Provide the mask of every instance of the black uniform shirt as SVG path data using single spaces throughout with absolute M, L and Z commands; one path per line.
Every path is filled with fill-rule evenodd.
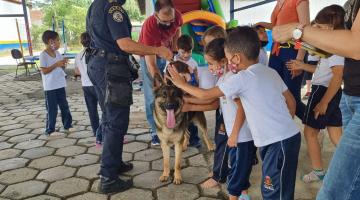
M 117 45 L 116 40 L 123 38 L 131 37 L 131 32 L 132 26 L 130 20 L 126 11 L 122 8 L 123 0 L 95 0 L 91 5 L 88 11 L 86 20 L 87 24 L 87 31 L 90 35 L 91 39 L 91 48 L 95 48 L 102 49 L 106 50 L 107 52 L 118 53 L 127 55 L 127 53 L 121 50 Z

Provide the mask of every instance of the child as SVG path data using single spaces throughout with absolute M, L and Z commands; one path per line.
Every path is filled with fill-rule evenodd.
M 79 52 L 76 56 L 75 61 L 75 74 L 82 77 L 81 78 L 82 86 L 84 94 L 85 101 L 87 108 L 89 116 L 92 129 L 94 136 L 96 136 L 96 146 L 100 148 L 102 141 L 102 135 L 101 128 L 99 128 L 99 118 L 97 106 L 98 106 L 98 100 L 96 92 L 94 87 L 91 81 L 88 76 L 87 71 L 87 66 L 85 60 L 86 48 L 90 48 L 90 37 L 88 33 L 85 32 L 80 35 L 81 43 L 83 45 L 84 49 Z
M 64 69 L 68 61 L 65 57 L 64 59 L 61 54 L 57 51 L 60 46 L 60 41 L 58 33 L 48 30 L 42 34 L 42 40 L 46 47 L 44 51 L 40 53 L 40 63 L 43 86 L 44 86 L 47 115 L 46 129 L 44 133 L 47 136 L 56 136 L 61 133 L 55 132 L 56 119 L 58 110 L 58 105 L 60 108 L 64 131 L 65 133 L 69 133 L 73 131 L 72 126 L 72 118 L 66 97 L 65 89 L 66 85 L 65 75 Z
M 229 200 L 250 200 L 247 191 L 250 186 L 249 178 L 251 172 L 254 153 L 256 149 L 252 140 L 251 134 L 244 116 L 242 115 L 243 109 L 240 101 L 238 97 L 234 98 L 222 97 L 220 99 L 220 106 L 223 116 L 225 126 L 228 137 L 228 141 L 227 143 L 229 150 L 228 154 L 229 158 L 230 170 L 228 176 L 228 191 L 230 196 Z M 225 38 L 218 38 L 220 39 L 215 39 L 205 47 L 205 58 L 209 64 L 209 69 L 215 70 L 224 69 L 224 75 L 220 76 L 217 85 L 220 85 L 235 74 L 227 69 L 227 60 L 225 56 L 224 47 Z M 237 111 L 242 114 L 237 115 Z
M 187 35 L 183 35 L 179 37 L 177 41 L 178 53 L 174 58 L 174 61 L 181 61 L 185 63 L 189 66 L 189 71 L 191 75 L 194 82 L 192 83 L 198 85 L 199 80 L 198 78 L 197 71 L 198 65 L 196 61 L 192 58 L 192 51 L 194 47 L 193 39 L 189 36 Z
M 305 125 L 304 132 L 308 148 L 308 152 L 311 162 L 313 171 L 303 176 L 302 179 L 306 183 L 323 180 L 325 173 L 322 162 L 321 155 L 321 149 L 317 137 L 321 129 L 327 128 L 331 142 L 336 146 L 338 143 L 342 134 L 342 115 L 339 106 L 342 91 L 341 87 L 344 64 L 344 58 L 336 55 L 334 55 L 328 58 L 321 58 L 317 67 L 297 61 L 291 61 L 288 65 L 291 70 L 303 70 L 314 73 L 312 80 L 312 89 L 307 106 L 303 121 Z M 322 29 L 338 29 L 344 29 L 344 12 L 343 8 L 337 5 L 331 5 L 321 10 L 317 15 L 315 19 L 315 26 Z
M 180 61 L 187 64 L 189 73 L 188 72 L 187 76 L 190 76 L 191 84 L 195 86 L 198 86 L 198 78 L 197 71 L 198 65 L 196 61 L 191 57 L 192 55 L 192 50 L 194 46 L 193 41 L 191 37 L 187 35 L 183 35 L 179 37 L 177 41 L 178 53 L 174 58 L 175 61 Z M 200 148 L 201 146 L 200 139 L 198 136 L 198 131 L 197 127 L 193 124 L 191 123 L 188 128 L 188 129 L 190 133 L 189 146 L 195 147 L 196 148 Z
M 259 63 L 260 63 L 267 66 L 268 64 L 268 57 L 267 52 L 265 48 L 267 46 L 268 42 L 268 37 L 266 32 L 265 27 L 261 26 L 262 25 L 258 25 L 254 28 L 257 33 L 259 38 L 261 42 L 261 47 L 259 55 Z
M 171 79 L 175 85 L 198 98 L 203 99 L 208 99 L 225 96 L 227 98 L 236 96 L 240 97 L 251 133 L 253 139 L 256 146 L 260 147 L 259 150 L 263 163 L 262 170 L 262 185 L 261 187 L 263 199 L 284 199 L 289 200 L 294 198 L 296 174 L 301 137 L 298 128 L 292 118 L 295 113 L 295 100 L 280 77 L 275 70 L 258 63 L 258 59 L 260 47 L 260 41 L 255 31 L 249 27 L 238 27 L 229 33 L 225 45 L 225 54 L 229 64 L 229 69 L 237 73 L 214 88 L 206 90 L 190 86 L 180 78 L 177 72 L 171 66 L 169 69 Z
M 223 118 L 219 110 L 216 110 L 216 114 L 215 121 L 216 119 L 215 132 L 215 140 L 216 148 L 214 154 L 214 158 L 213 169 L 211 177 L 207 180 L 201 185 L 204 188 L 211 188 L 216 186 L 220 183 L 225 183 L 229 171 L 228 166 L 228 156 L 227 149 L 226 145 L 228 138 L 225 131 L 225 127 L 223 122 Z M 199 87 L 206 89 L 214 87 L 216 83 L 218 76 L 222 75 L 222 70 L 213 70 L 212 68 L 198 67 Z M 207 30 L 204 34 L 202 38 L 202 44 L 205 46 L 215 39 L 220 38 L 226 38 L 226 31 L 222 27 L 218 26 L 213 26 Z

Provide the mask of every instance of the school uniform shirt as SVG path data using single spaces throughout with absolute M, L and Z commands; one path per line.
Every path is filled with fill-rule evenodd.
M 237 112 L 237 106 L 233 99 L 237 98 L 239 97 L 235 96 L 229 98 L 224 96 L 225 97 L 220 97 L 220 106 L 223 117 L 226 130 L 228 136 L 230 137 L 231 134 L 233 129 Z M 243 125 L 240 130 L 238 134 L 237 142 L 239 143 L 248 142 L 253 140 L 248 125 L 247 120 L 245 120 Z M 217 83 L 217 87 L 223 83 L 232 76 L 235 74 L 231 72 L 227 72 L 227 73 L 220 77 Z
M 54 90 L 57 89 L 61 88 L 66 87 L 66 80 L 65 78 L 66 74 L 62 68 L 58 67 L 51 71 L 50 73 L 46 74 L 41 73 L 43 86 L 44 91 Z M 40 61 L 40 66 L 46 68 L 51 66 L 57 62 L 63 59 L 62 55 L 57 51 L 55 51 L 55 57 L 51 57 L 46 51 L 42 51 L 39 57 Z
M 307 61 L 310 62 L 316 62 L 320 61 L 320 57 L 315 55 L 308 55 Z
M 190 68 L 194 70 L 198 68 L 198 64 L 191 56 L 189 60 L 185 61 L 184 61 L 180 59 L 178 54 L 174 56 L 174 61 L 178 61 L 178 60 L 183 62 L 189 66 Z
M 249 67 L 245 70 L 239 72 L 231 77 L 218 86 L 223 93 L 227 97 L 239 96 L 243 105 L 246 117 L 254 142 L 257 147 L 263 147 L 289 138 L 299 133 L 299 129 L 293 120 L 289 112 L 283 93 L 289 90 L 276 71 L 262 64 L 258 63 Z
M 85 51 L 84 49 L 78 53 L 75 58 L 75 65 L 79 70 L 81 75 L 81 79 L 82 85 L 84 87 L 94 86 L 93 85 L 89 77 L 88 76 L 87 69 L 87 65 L 85 61 L 85 57 L 84 52 Z
M 204 89 L 208 89 L 213 88 L 216 84 L 218 79 L 217 76 L 213 75 L 209 70 L 208 66 L 207 65 L 205 66 L 199 66 L 197 72 L 198 70 L 199 83 L 199 87 Z
M 321 58 L 315 71 L 311 82 L 312 82 L 313 85 L 321 85 L 327 87 L 328 87 L 331 79 L 332 79 L 333 75 L 332 70 L 331 68 L 335 66 L 344 66 L 344 57 L 334 55 L 328 58 Z
M 268 56 L 266 51 L 265 48 L 261 48 L 259 54 L 259 63 L 264 64 L 262 65 L 268 66 Z

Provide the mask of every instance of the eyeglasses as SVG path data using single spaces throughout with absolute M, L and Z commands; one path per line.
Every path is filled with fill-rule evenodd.
M 160 24 L 167 25 L 171 25 L 171 22 L 172 24 L 175 20 L 175 18 L 171 19 L 172 20 L 165 21 L 161 20 L 155 13 L 155 18 L 156 18 L 158 23 Z

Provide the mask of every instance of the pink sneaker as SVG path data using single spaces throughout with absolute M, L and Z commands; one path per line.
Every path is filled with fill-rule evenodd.
M 101 142 L 96 141 L 95 147 L 98 148 L 102 148 L 102 146 Z

